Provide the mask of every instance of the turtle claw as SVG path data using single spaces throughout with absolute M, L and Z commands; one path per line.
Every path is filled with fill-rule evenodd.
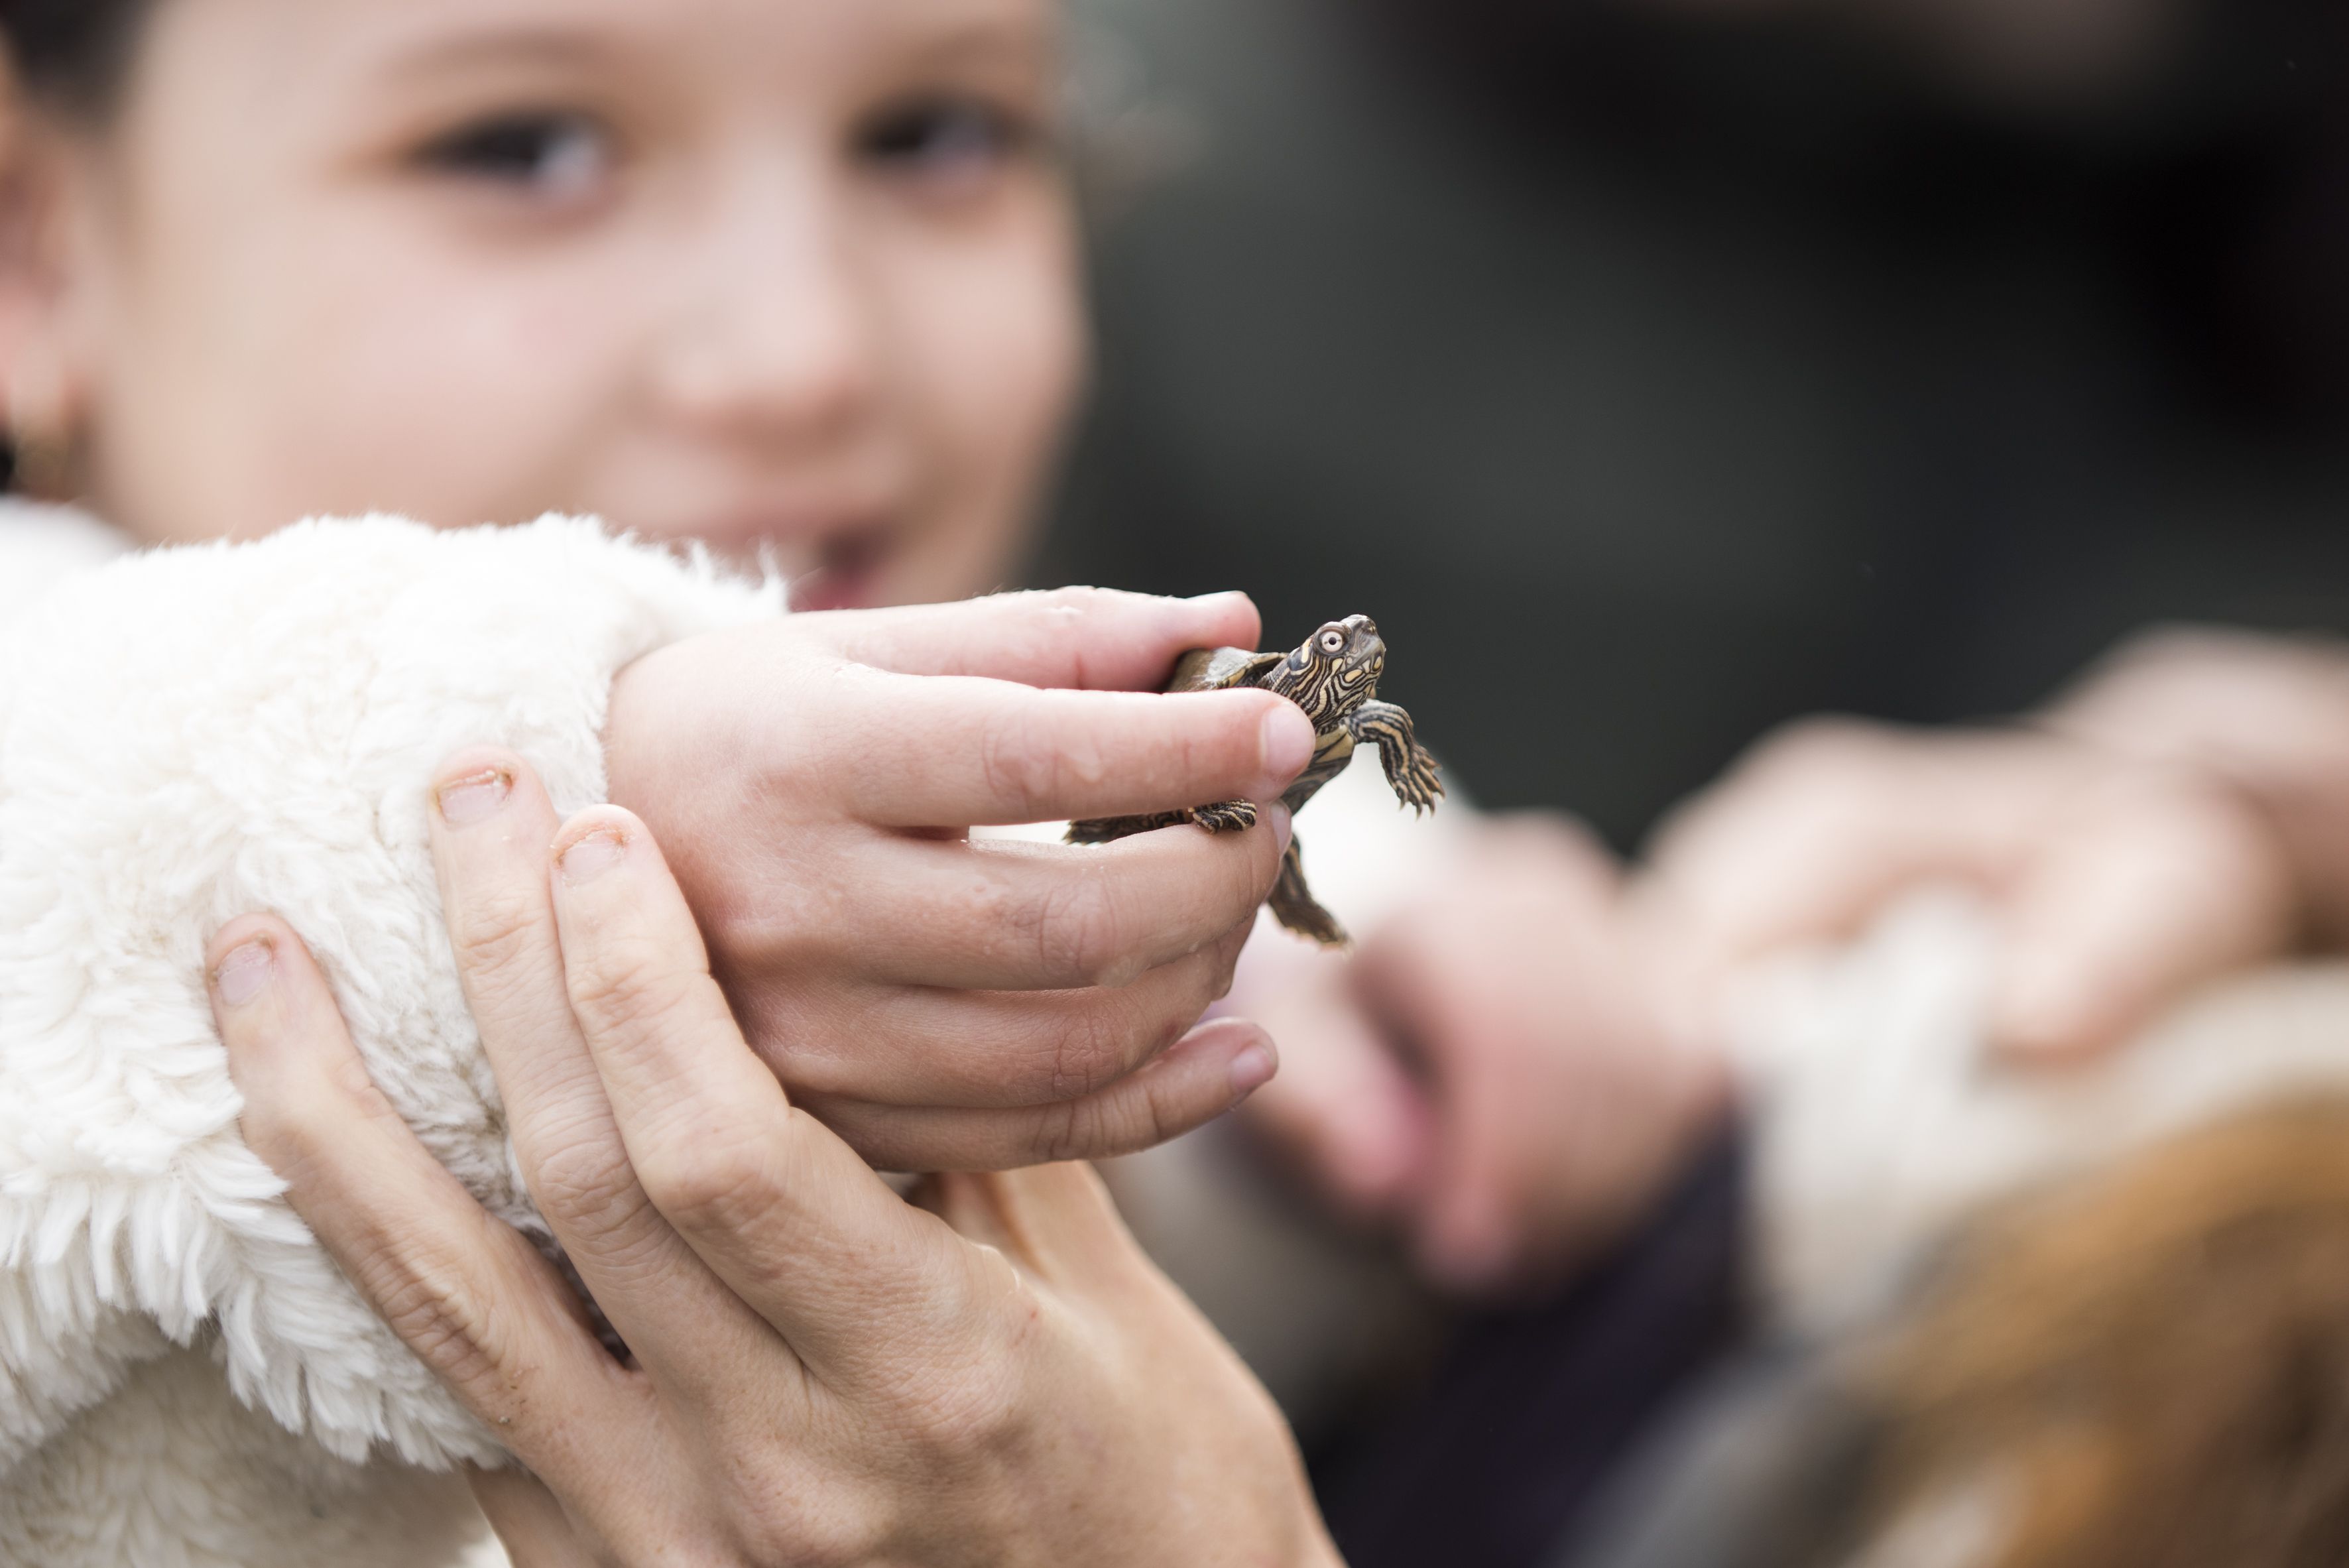
M 1244 799 L 1234 799 L 1195 808 L 1189 813 L 1191 820 L 1212 833 L 1246 830 L 1255 826 L 1259 817 L 1254 803 Z
M 1390 781 L 1400 802 L 1412 808 L 1416 816 L 1432 810 L 1445 793 L 1436 764 L 1423 751 L 1415 750 L 1410 759 Z

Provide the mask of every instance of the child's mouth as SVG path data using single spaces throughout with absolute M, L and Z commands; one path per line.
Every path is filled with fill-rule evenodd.
M 868 531 L 829 538 L 819 548 L 813 567 L 793 578 L 789 593 L 792 608 L 804 611 L 870 607 L 879 603 L 878 578 L 891 550 L 888 536 L 878 531 Z

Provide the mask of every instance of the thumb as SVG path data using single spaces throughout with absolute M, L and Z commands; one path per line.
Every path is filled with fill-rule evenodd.
M 2053 849 L 2030 863 L 2009 897 L 2001 961 L 1992 984 L 1987 1023 L 1994 1047 L 2016 1057 L 2046 1061 L 2087 1058 L 2123 1043 L 2191 989 L 2219 975 L 2279 954 L 2290 945 L 2295 927 L 2295 892 L 2281 847 L 2255 812 L 2222 790 L 2163 778 L 2103 792 L 2060 825 Z

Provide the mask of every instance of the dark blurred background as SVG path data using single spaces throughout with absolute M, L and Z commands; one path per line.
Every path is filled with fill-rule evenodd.
M 1772 723 L 1818 709 L 1936 721 L 2019 710 L 2128 630 L 2166 618 L 2349 631 L 2349 5 L 2291 0 L 1085 0 L 1108 164 L 1094 245 L 1101 350 L 1096 404 L 1036 576 L 1178 592 L 1247 587 L 1281 646 L 1333 614 L 1371 613 L 1393 648 L 1385 683 L 1480 800 L 1570 807 L 1624 846 Z

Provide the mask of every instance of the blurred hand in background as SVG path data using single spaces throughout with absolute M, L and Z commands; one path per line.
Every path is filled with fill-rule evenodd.
M 1502 1291 L 1547 1283 L 1635 1218 L 1723 1109 L 1726 1078 L 1718 1054 L 1670 1022 L 1633 931 L 1622 918 L 1623 882 L 1610 855 L 1564 819 L 1526 814 L 1477 824 L 1440 886 L 1381 923 L 1350 960 L 1291 945 L 1247 975 L 1235 1002 L 1281 1041 L 1284 1072 L 1252 1101 L 1248 1115 L 1350 1216 L 1400 1225 L 1424 1270 L 1440 1284 L 1465 1292 Z
M 1936 733 L 1843 720 L 1805 722 L 1764 741 L 1718 785 L 1665 822 L 1640 891 L 1640 903 L 1677 934 L 1674 945 L 1697 983 L 1778 948 L 1847 938 L 1912 886 L 1938 879 L 1971 883 L 1992 900 L 2004 918 L 2004 954 L 1986 1023 L 1995 1046 L 2023 1057 L 2077 1060 L 2116 1047 L 2199 984 L 2312 943 L 2336 945 L 2349 931 L 2349 659 L 2331 645 L 2237 634 L 2165 632 L 2129 644 L 2025 727 Z
M 2116 1047 L 2199 985 L 2314 943 L 2349 938 L 2349 655 L 2328 645 L 2215 633 L 2167 633 L 2127 645 L 2027 725 L 1998 729 L 1924 731 L 1837 718 L 1806 721 L 1764 739 L 1718 784 L 1667 819 L 1646 865 L 1629 877 L 1596 841 L 1561 819 L 1526 815 L 1478 823 L 1440 884 L 1376 926 L 1351 960 L 1282 944 L 1243 975 L 1237 1003 L 1282 1043 L 1285 1070 L 1243 1113 L 1351 1218 L 1398 1226 L 1433 1281 L 1465 1293 L 1505 1291 L 1549 1282 L 1640 1214 L 1726 1108 L 1728 1074 L 1714 1025 L 1721 985 L 1742 967 L 1794 949 L 1847 941 L 1920 884 L 1953 881 L 1977 889 L 2000 913 L 2005 944 L 1984 1024 L 1992 1047 L 2019 1060 L 2060 1067 Z

